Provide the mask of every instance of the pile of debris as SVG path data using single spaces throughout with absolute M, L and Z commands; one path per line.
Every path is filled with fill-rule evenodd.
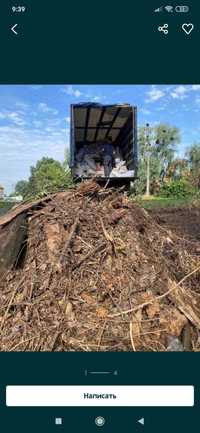
M 82 178 L 88 178 L 93 177 L 91 178 L 105 177 L 105 174 L 103 162 L 103 149 L 102 151 L 103 145 L 101 144 L 94 144 L 92 145 L 84 145 L 84 147 L 79 150 L 76 156 L 76 161 L 74 171 L 75 176 Z M 119 150 L 115 152 L 115 156 L 113 159 L 113 167 L 110 173 L 109 178 L 122 177 L 134 177 L 134 170 L 129 170 L 127 167 L 126 161 L 122 159 Z
M 111 178 L 116 177 L 134 177 L 134 170 L 131 170 L 127 169 L 126 162 L 122 160 L 119 158 L 115 158 L 115 165 L 110 174 L 110 176 Z
M 92 158 L 87 156 L 82 163 L 78 162 L 76 163 L 75 172 L 74 171 L 75 176 L 82 178 L 86 177 L 88 178 L 93 177 L 91 178 L 105 177 L 104 166 L 100 163 L 95 162 Z M 127 169 L 126 162 L 122 160 L 119 158 L 115 158 L 115 164 L 109 176 L 111 178 L 121 177 L 125 178 L 134 177 L 134 170 L 131 170 Z
M 126 197 L 123 192 L 112 189 L 103 189 L 92 181 L 81 184 L 72 190 L 58 193 L 37 201 L 17 206 L 0 219 L 0 271 L 1 275 L 0 288 L 1 292 L 0 305 L 0 351 L 133 351 L 200 350 L 200 257 L 195 252 L 195 245 L 162 228 L 148 213 Z

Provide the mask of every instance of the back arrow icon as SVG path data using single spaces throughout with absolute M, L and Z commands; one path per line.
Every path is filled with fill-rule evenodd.
M 18 35 L 18 33 L 15 29 L 18 25 L 19 24 L 15 24 L 11 29 L 11 30 L 14 34 Z
M 144 418 L 142 418 L 138 420 L 138 424 L 139 423 L 142 425 L 144 425 Z

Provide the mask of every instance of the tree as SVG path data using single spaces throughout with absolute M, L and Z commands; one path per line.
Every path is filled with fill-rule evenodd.
M 196 186 L 200 189 L 200 144 L 197 143 L 197 144 L 192 145 L 188 152 L 188 156 L 190 171 L 192 179 L 193 184 Z
M 161 124 L 155 127 L 151 127 L 150 125 L 143 126 L 139 128 L 139 161 L 138 180 L 136 184 L 137 191 L 140 193 L 146 192 L 147 196 L 151 191 L 152 193 L 155 185 L 157 189 L 158 184 L 163 182 L 167 169 L 174 157 L 176 144 L 180 143 L 180 133 L 178 128 L 165 124 Z
M 175 158 L 169 165 L 167 171 L 166 170 L 165 180 L 180 180 L 181 178 L 188 179 L 189 177 L 189 162 L 187 158 Z
M 161 124 L 154 129 L 155 139 L 155 144 L 153 152 L 154 157 L 158 158 L 160 176 L 160 180 L 163 181 L 168 168 L 173 161 L 176 147 L 177 144 L 180 143 L 180 132 L 178 128 L 167 124 Z
M 22 180 L 20 181 L 18 181 L 15 186 L 15 194 L 18 195 L 22 195 L 20 196 L 25 197 L 27 195 L 28 191 L 29 185 L 28 181 Z
M 49 193 L 68 188 L 72 182 L 70 170 L 66 171 L 61 163 L 57 161 L 52 158 L 48 158 L 44 157 L 36 163 L 36 166 L 31 167 L 30 170 L 31 173 L 28 181 L 21 181 L 16 184 L 15 193 L 21 191 L 23 198 L 40 195 L 44 195 Z

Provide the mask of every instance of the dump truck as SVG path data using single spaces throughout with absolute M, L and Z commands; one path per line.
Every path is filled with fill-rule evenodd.
M 74 180 L 79 180 L 91 178 L 96 178 L 97 181 L 108 182 L 114 184 L 129 184 L 137 178 L 138 155 L 137 134 L 137 108 L 126 104 L 103 105 L 95 103 L 87 102 L 88 103 L 71 104 L 71 111 L 70 136 L 70 166 L 72 174 Z M 105 160 L 108 159 L 106 153 L 109 148 L 106 144 L 110 141 L 112 148 L 112 166 L 108 175 L 105 169 Z

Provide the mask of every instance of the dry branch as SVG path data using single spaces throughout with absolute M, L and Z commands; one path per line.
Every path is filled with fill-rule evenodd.
M 78 214 L 75 219 L 74 223 L 71 228 L 69 235 L 62 251 L 60 258 L 60 263 L 62 264 L 70 248 L 70 246 L 71 244 L 76 231 L 79 223 L 79 214 Z
M 92 181 L 82 183 L 78 187 L 67 192 L 59 193 L 41 200 L 19 206 L 0 219 L 0 232 L 4 238 L 17 218 L 16 213 L 24 213 L 31 216 L 27 220 L 27 242 L 23 252 L 23 259 L 18 260 L 18 266 L 1 273 L 0 286 L 0 351 L 93 351 L 126 351 L 135 350 L 155 351 L 167 350 L 167 339 L 170 334 L 182 339 L 181 330 L 185 323 L 191 322 L 191 347 L 196 351 L 200 351 L 200 345 L 197 340 L 197 334 L 200 327 L 200 307 L 199 284 L 200 257 L 193 254 L 196 246 L 175 234 L 161 229 L 151 216 L 137 205 L 113 188 L 103 189 Z M 67 264 L 67 273 L 61 264 Z M 200 210 L 195 210 L 198 214 L 200 220 Z M 186 275 L 181 280 L 179 275 Z M 134 316 L 136 311 L 137 321 Z
M 175 291 L 179 286 L 191 276 L 200 270 L 200 266 L 198 266 L 195 270 L 191 271 L 188 275 L 184 276 L 178 283 L 173 282 L 173 287 L 171 288 L 165 293 L 156 297 L 153 299 L 143 303 L 133 308 L 111 315 L 110 315 L 107 317 L 111 318 L 126 314 L 136 311 L 149 305 L 168 296 L 171 292 Z

